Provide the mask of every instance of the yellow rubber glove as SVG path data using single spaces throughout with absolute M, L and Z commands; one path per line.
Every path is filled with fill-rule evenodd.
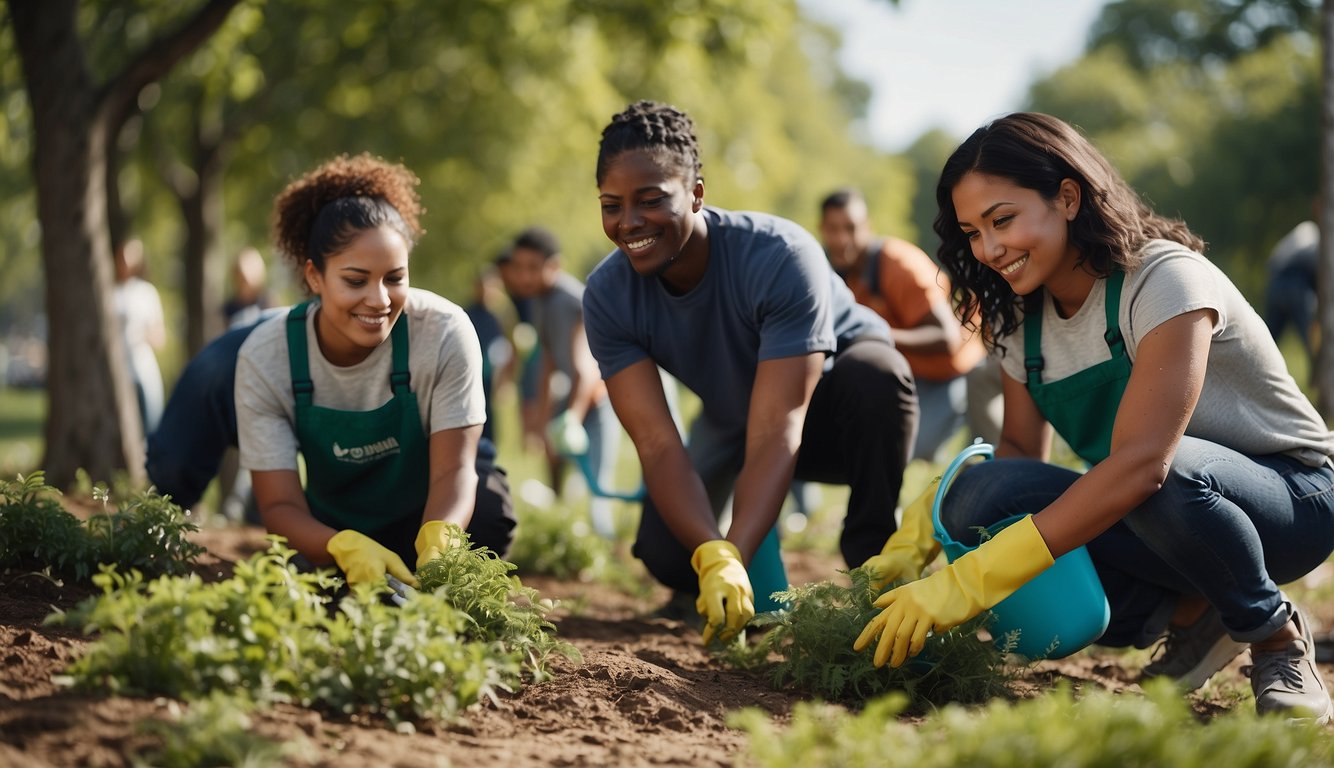
M 736 636 L 755 614 L 753 591 L 748 574 L 737 549 L 731 542 L 722 539 L 707 541 L 697 547 L 692 556 L 691 563 L 699 578 L 700 593 L 696 604 L 697 610 L 706 620 L 702 641 L 707 645 L 717 631 L 720 640 L 726 642 Z
M 368 537 L 356 531 L 348 529 L 336 533 L 326 545 L 326 549 L 344 573 L 347 584 L 354 585 L 366 583 L 383 584 L 387 573 L 414 587 L 419 584 L 399 556 Z
M 418 554 L 417 568 L 421 568 L 425 564 L 438 556 L 446 550 L 463 545 L 464 537 L 462 529 L 456 524 L 438 520 L 434 520 L 423 523 L 415 540 L 415 547 Z
M 1031 515 L 1022 518 L 944 568 L 919 581 L 901 586 L 882 595 L 874 604 L 883 611 L 868 623 L 854 643 L 854 651 L 861 651 L 878 636 L 880 640 L 873 660 L 878 668 L 888 660 L 894 668 L 922 650 L 928 633 L 945 631 L 994 606 L 1055 562 Z
M 589 449 L 589 438 L 585 428 L 579 419 L 567 409 L 551 420 L 546 429 L 546 436 L 551 446 L 559 455 L 574 457 L 581 456 L 587 453 Z
M 904 509 L 901 523 L 897 531 L 889 537 L 880 554 L 871 557 L 861 566 L 874 572 L 873 586 L 878 590 L 893 581 L 918 579 L 924 566 L 935 558 L 941 547 L 933 536 L 932 507 L 942 477 L 937 476 L 929 482 L 924 492 Z

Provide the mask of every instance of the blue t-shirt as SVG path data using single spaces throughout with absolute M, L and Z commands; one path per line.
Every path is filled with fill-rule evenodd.
M 794 222 L 770 215 L 705 207 L 710 259 L 702 281 L 686 295 L 672 296 L 657 277 L 638 275 L 620 249 L 611 252 L 589 275 L 584 296 L 585 330 L 604 379 L 647 357 L 682 382 L 700 398 L 705 416 L 721 427 L 744 427 L 758 361 L 820 352 L 836 354 L 861 337 L 890 338 L 889 326 L 874 312 L 856 303 L 848 288 L 829 266 L 821 247 L 809 233 Z

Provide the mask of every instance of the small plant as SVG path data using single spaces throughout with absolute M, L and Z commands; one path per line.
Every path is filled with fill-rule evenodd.
M 923 722 L 913 724 L 897 719 L 909 700 L 902 693 L 880 698 L 855 715 L 832 705 L 798 704 L 788 725 L 780 733 L 768 713 L 750 709 L 734 715 L 731 724 L 748 733 L 748 764 L 763 768 L 855 768 L 892 765 L 932 768 L 971 766 L 975 768 L 1137 766 L 1293 768 L 1333 763 L 1334 744 L 1320 726 L 1288 724 L 1282 717 L 1257 717 L 1247 712 L 1229 713 L 1204 724 L 1196 720 L 1183 696 L 1167 681 L 1154 681 L 1143 696 L 1121 695 L 1098 689 L 1078 699 L 1066 683 L 1040 698 L 1017 703 L 996 701 L 977 711 L 953 704 L 928 715 Z
M 26 476 L 19 474 L 16 480 L 0 480 L 0 569 L 47 570 L 85 581 L 94 568 L 90 564 L 91 543 L 81 521 L 65 510 L 58 500 L 59 490 L 45 484 L 44 472 L 38 471 Z
M 283 765 L 286 758 L 300 753 L 307 746 L 304 741 L 283 743 L 253 733 L 249 712 L 252 706 L 244 700 L 217 693 L 190 704 L 186 710 L 175 702 L 168 704 L 173 720 L 150 719 L 141 724 L 141 730 L 156 737 L 161 744 L 131 759 L 134 768 L 196 768 L 200 766 L 231 766 L 235 768 L 268 768 Z
M 169 696 L 194 701 L 223 690 L 260 705 L 283 700 L 332 712 L 381 714 L 397 725 L 414 720 L 449 720 L 471 704 L 521 684 L 525 658 L 539 670 L 542 653 L 560 646 L 548 636 L 518 644 L 516 630 L 507 638 L 479 639 L 478 622 L 437 594 L 421 594 L 400 608 L 381 599 L 390 591 L 361 587 L 342 599 L 335 613 L 328 609 L 336 579 L 326 572 L 300 573 L 289 564 L 293 552 L 275 538 L 269 549 L 238 564 L 231 579 L 204 585 L 197 576 L 163 577 L 147 583 L 137 571 L 124 574 L 108 565 L 93 579 L 104 593 L 47 620 L 102 633 L 70 670 L 69 683 L 116 693 Z
M 519 579 L 511 574 L 517 566 L 498 557 L 486 548 L 470 548 L 468 533 L 454 527 L 452 545 L 437 557 L 419 568 L 416 574 L 423 592 L 433 593 L 462 613 L 469 623 L 462 633 L 472 639 L 485 642 L 495 641 L 522 656 L 526 670 L 537 680 L 544 680 L 549 676 L 548 661 L 553 653 L 577 660 L 580 654 L 570 644 L 554 639 L 554 626 L 545 616 L 555 607 L 551 601 L 541 599 L 536 590 L 524 587 Z
M 70 514 L 59 502 L 60 491 L 45 484 L 42 471 L 11 481 L 0 481 L 0 568 L 42 570 L 84 581 L 97 571 L 98 564 L 113 564 L 152 575 L 185 573 L 205 549 L 189 541 L 186 535 L 198 529 L 170 499 L 152 492 L 133 494 L 116 509 L 93 515 L 85 522 Z M 104 486 L 93 487 L 93 498 L 108 507 L 111 499 Z
M 578 516 L 572 511 L 559 506 L 544 509 L 525 504 L 520 508 L 521 520 L 508 556 L 524 573 L 547 574 L 560 579 L 576 579 L 584 582 L 601 580 L 612 566 L 613 552 L 612 543 L 594 533 L 584 516 Z
M 851 570 L 851 587 L 828 581 L 796 587 L 780 594 L 779 599 L 791 604 L 791 609 L 760 616 L 753 625 L 767 633 L 754 647 L 738 643 L 723 651 L 724 658 L 738 666 L 764 671 L 774 687 L 794 686 L 831 700 L 862 701 L 893 691 L 903 691 L 914 706 L 939 705 L 949 702 L 979 702 L 1008 693 L 1003 651 L 975 637 L 985 620 L 983 616 L 947 632 L 929 637 L 923 652 L 898 668 L 875 668 L 871 649 L 856 653 L 851 647 L 863 628 L 880 611 L 872 604 L 879 593 L 871 584 L 869 575 L 861 569 Z

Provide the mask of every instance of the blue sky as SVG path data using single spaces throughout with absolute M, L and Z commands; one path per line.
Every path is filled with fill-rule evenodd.
M 868 132 L 874 145 L 892 151 L 902 150 L 923 132 L 938 125 L 961 137 L 991 118 L 1020 107 L 1030 81 L 1076 58 L 1082 51 L 1088 27 L 1107 0 L 900 0 L 898 7 L 885 0 L 799 0 L 803 8 L 813 17 L 830 23 L 842 31 L 845 43 L 840 59 L 846 71 L 873 86 Z

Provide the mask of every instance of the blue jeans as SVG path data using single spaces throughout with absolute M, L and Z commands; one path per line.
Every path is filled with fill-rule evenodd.
M 1107 531 L 1087 544 L 1111 606 L 1111 622 L 1099 645 L 1146 647 L 1160 633 L 1170 608 L 1182 596 L 1203 597 L 1218 609 L 1230 636 L 1243 643 L 1266 639 L 1288 621 L 1292 612 L 1277 585 L 1297 580 L 1321 564 L 1334 550 L 1334 470 L 1327 465 L 1313 468 L 1285 455 L 1248 456 L 1215 443 L 1183 436 L 1162 488 Z M 948 491 L 941 510 L 942 523 L 953 538 L 970 546 L 979 540 L 975 526 L 986 526 L 1014 515 L 1040 512 L 1081 477 L 1074 471 L 1028 459 L 1002 459 L 980 463 L 961 473 Z
M 911 458 L 934 461 L 940 447 L 964 426 L 968 405 L 968 379 L 964 374 L 947 380 L 939 381 L 915 378 L 919 408 L 918 430 Z

